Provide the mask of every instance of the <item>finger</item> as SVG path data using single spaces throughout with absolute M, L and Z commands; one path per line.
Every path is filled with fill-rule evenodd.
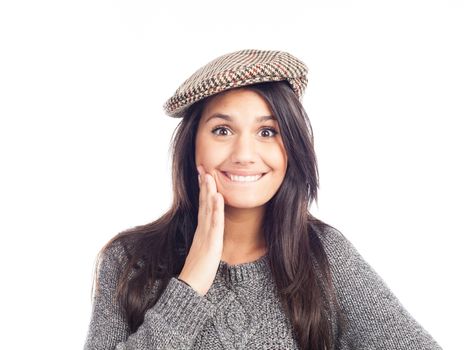
M 217 181 L 218 183 L 217 177 L 217 173 L 215 170 L 211 175 L 212 184 L 211 189 L 214 194 L 217 192 Z
M 206 184 L 204 176 L 204 170 L 203 168 L 200 164 L 197 168 L 200 174 L 199 195 L 199 199 L 198 220 L 199 224 L 203 219 L 202 219 L 205 214 L 206 208 L 207 195 L 207 191 Z
M 205 213 L 207 222 L 211 221 L 210 220 L 210 217 L 213 211 L 214 203 L 214 199 L 213 184 L 214 180 L 209 173 L 205 173 L 205 190 L 206 194 L 205 207 Z
M 213 228 L 223 228 L 224 226 L 224 199 L 221 193 L 216 193 L 214 197 L 215 202 L 215 206 L 212 223 Z
M 204 176 L 203 174 L 204 172 L 201 165 L 198 165 L 197 168 L 199 189 L 201 189 L 201 185 L 204 181 Z
M 199 174 L 204 175 L 204 169 L 202 165 L 201 164 L 197 166 L 197 170 Z
M 217 190 L 216 181 L 213 175 L 209 173 L 205 173 L 205 179 L 207 176 L 207 201 L 206 199 L 207 207 L 207 214 L 208 218 L 207 219 L 210 223 L 212 219 L 213 220 L 212 216 L 215 209 L 215 202 L 216 200 L 215 195 L 217 194 Z

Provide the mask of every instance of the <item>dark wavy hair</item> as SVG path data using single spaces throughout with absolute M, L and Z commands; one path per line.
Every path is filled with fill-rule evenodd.
M 340 311 L 333 285 L 327 256 L 316 231 L 322 232 L 331 226 L 312 216 L 309 211 L 310 204 L 317 199 L 317 192 L 319 185 L 318 170 L 310 121 L 303 107 L 286 81 L 253 84 L 242 87 L 256 92 L 265 99 L 277 119 L 281 135 L 288 157 L 288 165 L 284 180 L 277 192 L 266 205 L 263 228 L 272 273 L 276 283 L 279 299 L 294 328 L 301 349 L 333 349 L 334 337 L 331 321 Z M 120 275 L 116 293 L 116 297 L 132 333 L 142 324 L 145 312 L 156 304 L 171 278 L 180 274 L 191 245 L 196 228 L 199 203 L 199 190 L 195 160 L 195 139 L 202 110 L 211 96 L 195 103 L 188 108 L 174 131 L 170 146 L 172 165 L 173 202 L 171 208 L 155 221 L 120 232 L 115 236 L 100 250 L 98 257 L 116 242 L 121 243 L 126 253 L 127 261 Z M 158 287 L 151 297 L 147 297 L 147 291 L 152 291 L 156 281 Z M 94 282 L 98 285 L 98 277 Z M 330 316 L 335 309 L 336 314 Z

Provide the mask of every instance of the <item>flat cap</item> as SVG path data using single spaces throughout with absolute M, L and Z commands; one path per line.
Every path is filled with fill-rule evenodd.
M 308 69 L 305 64 L 294 56 L 284 51 L 247 49 L 225 54 L 208 63 L 199 69 L 179 86 L 173 95 L 164 103 L 163 108 L 168 116 L 176 118 L 182 118 L 186 109 L 196 102 L 204 98 L 229 89 L 262 82 L 287 80 L 297 97 L 301 100 L 308 81 L 307 77 Z

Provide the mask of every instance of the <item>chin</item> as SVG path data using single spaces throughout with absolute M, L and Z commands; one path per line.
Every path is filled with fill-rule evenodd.
M 241 198 L 235 198 L 235 195 L 233 198 L 225 197 L 224 198 L 224 205 L 230 207 L 245 209 L 250 209 L 263 206 L 267 203 L 267 201 L 262 199 L 252 198 L 248 198 L 242 196 Z

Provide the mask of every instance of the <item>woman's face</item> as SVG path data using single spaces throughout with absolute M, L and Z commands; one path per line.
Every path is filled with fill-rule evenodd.
M 230 90 L 212 97 L 205 105 L 201 117 L 196 137 L 196 152 L 195 157 L 196 165 L 202 165 L 206 172 L 212 175 L 216 181 L 217 189 L 224 197 L 225 205 L 238 208 L 252 208 L 264 205 L 274 196 L 283 181 L 287 167 L 287 155 L 281 138 L 279 126 L 276 119 L 266 118 L 273 115 L 265 100 L 256 92 L 241 88 Z M 252 178 L 235 177 L 230 175 L 252 176 Z

